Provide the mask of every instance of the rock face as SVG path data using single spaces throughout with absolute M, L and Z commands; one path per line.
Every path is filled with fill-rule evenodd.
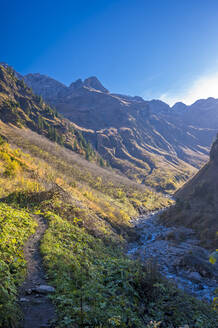
M 142 98 L 110 93 L 99 81 L 96 77 L 91 77 L 84 80 L 79 79 L 68 87 L 48 77 L 37 74 L 29 74 L 24 77 L 25 82 L 33 89 L 35 93 L 40 95 L 80 129 L 84 132 L 86 137 L 103 157 L 109 162 L 111 166 L 120 170 L 124 173 L 140 182 L 151 185 L 160 190 L 172 190 L 193 174 L 207 160 L 210 146 L 218 125 L 218 118 L 215 114 L 212 119 L 209 113 L 218 114 L 218 101 L 214 99 L 202 100 L 189 107 L 179 102 L 172 109 L 165 103 L 159 100 L 146 101 Z
M 210 152 L 210 158 L 211 162 L 216 163 L 214 164 L 218 164 L 218 134 L 216 140 L 213 144 Z
M 67 87 L 65 86 L 61 83 L 51 78 L 44 75 L 38 74 L 29 74 L 24 77 L 24 81 L 27 82 L 28 80 L 28 86 L 33 90 L 35 94 L 40 95 L 47 101 L 50 102 L 61 94 L 63 94 L 67 91 Z
M 184 225 L 187 227 L 192 228 L 196 231 L 201 242 L 204 246 L 212 250 L 217 248 L 218 243 L 217 239 L 218 223 L 218 215 L 217 217 L 218 209 L 218 137 L 213 144 L 210 153 L 210 159 L 208 163 L 187 183 L 176 193 L 177 200 L 176 205 L 171 208 L 162 215 L 162 220 L 169 225 L 175 225 L 173 224 Z
M 97 90 L 98 90 L 105 93 L 109 93 L 109 92 L 101 83 L 97 78 L 97 77 L 93 76 L 95 77 L 90 77 L 84 80 L 84 86 L 88 86 L 86 87 L 91 88 Z

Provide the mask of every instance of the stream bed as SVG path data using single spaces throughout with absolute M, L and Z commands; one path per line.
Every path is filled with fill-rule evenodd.
M 162 211 L 158 211 L 140 217 L 132 222 L 139 237 L 137 241 L 129 244 L 127 252 L 130 257 L 134 259 L 139 259 L 144 263 L 152 258 L 155 263 L 157 263 L 159 270 L 163 276 L 174 281 L 180 289 L 198 298 L 211 302 L 214 296 L 214 292 L 217 286 L 218 278 L 218 262 L 216 265 L 212 265 L 209 261 L 209 252 L 204 248 L 199 246 L 199 242 L 193 230 L 182 227 L 167 227 L 160 224 L 159 217 Z

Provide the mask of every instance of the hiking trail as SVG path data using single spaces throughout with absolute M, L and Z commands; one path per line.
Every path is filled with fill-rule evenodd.
M 27 275 L 25 280 L 23 284 L 19 290 L 19 303 L 23 313 L 23 319 L 21 322 L 21 328 L 54 328 L 56 319 L 55 308 L 50 299 L 49 298 L 49 294 L 53 293 L 55 290 L 52 286 L 48 286 L 47 282 L 47 278 L 43 267 L 43 263 L 42 256 L 40 252 L 40 243 L 43 236 L 47 228 L 47 223 L 44 217 L 39 216 L 35 216 L 38 226 L 36 231 L 29 239 L 26 243 L 24 247 L 24 256 L 27 263 Z

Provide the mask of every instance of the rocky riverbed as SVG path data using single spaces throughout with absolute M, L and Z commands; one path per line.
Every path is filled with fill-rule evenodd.
M 142 216 L 133 222 L 137 233 L 139 237 L 137 241 L 128 245 L 128 255 L 135 259 L 138 258 L 144 262 L 152 258 L 157 264 L 161 273 L 166 277 L 174 281 L 180 289 L 182 289 L 186 292 L 194 295 L 195 297 L 209 301 L 212 301 L 218 280 L 218 264 L 212 265 L 209 261 L 209 252 L 205 249 L 199 246 L 199 242 L 193 230 L 182 227 L 166 227 L 160 224 L 159 219 L 161 211 L 151 213 L 148 215 Z

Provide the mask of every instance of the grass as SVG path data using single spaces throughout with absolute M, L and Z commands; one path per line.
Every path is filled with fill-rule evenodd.
M 140 325 L 141 321 L 137 316 L 137 293 L 131 285 L 131 281 L 133 278 L 133 266 L 131 262 L 123 256 L 119 248 L 107 245 L 107 247 L 102 240 L 91 235 L 84 229 L 77 226 L 77 221 L 74 217 L 70 223 L 58 216 L 52 213 L 47 213 L 46 216 L 49 221 L 49 229 L 45 235 L 41 246 L 49 276 L 57 288 L 57 292 L 54 298 L 54 301 L 59 311 L 59 321 L 61 327 L 73 327 L 75 323 L 81 327 L 85 326 L 100 327 L 105 327 L 120 326 L 126 327 L 125 321 L 129 320 L 129 325 Z M 125 305 L 125 314 L 123 309 Z
M 0 282 L 1 280 L 0 289 L 0 327 L 14 327 L 19 316 L 19 310 L 16 303 L 18 285 L 22 282 L 25 276 L 26 270 L 25 262 L 23 254 L 23 246 L 28 238 L 35 230 L 37 224 L 32 218 L 29 213 L 24 210 L 19 210 L 7 205 L 8 204 L 0 203 Z

